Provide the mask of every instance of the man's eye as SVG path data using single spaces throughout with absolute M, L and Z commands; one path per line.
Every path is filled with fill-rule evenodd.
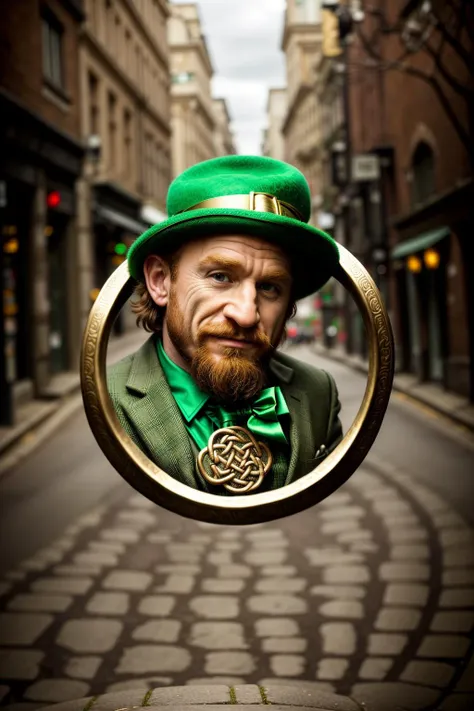
M 276 285 L 272 283 L 260 283 L 259 286 L 260 290 L 270 295 L 276 295 L 280 294 L 280 288 Z
M 211 278 L 220 283 L 225 283 L 229 281 L 230 281 L 229 276 L 221 272 L 217 272 L 210 275 Z

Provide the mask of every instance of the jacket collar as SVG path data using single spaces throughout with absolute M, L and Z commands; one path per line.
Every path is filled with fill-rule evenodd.
M 305 473 L 307 468 L 307 462 L 312 458 L 315 448 L 312 424 L 310 418 L 309 396 L 307 390 L 297 387 L 294 381 L 295 372 L 291 364 L 292 359 L 280 352 L 276 352 L 269 365 L 271 371 L 278 380 L 288 406 L 291 417 L 290 434 L 291 452 L 286 483 L 287 484 Z
M 127 414 L 144 444 L 151 459 L 156 462 L 168 473 L 184 483 L 191 484 L 195 480 L 194 469 L 194 457 L 189 437 L 177 405 L 165 377 L 157 356 L 154 338 L 152 335 L 134 355 L 126 386 L 129 391 L 139 396 L 127 409 Z

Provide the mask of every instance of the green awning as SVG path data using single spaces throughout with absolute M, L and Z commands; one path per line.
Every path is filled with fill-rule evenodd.
M 137 236 L 148 229 L 149 225 L 141 222 L 118 211 L 104 206 L 96 206 L 96 214 L 105 221 L 122 228 Z
M 396 245 L 392 251 L 391 254 L 392 259 L 399 259 L 424 250 L 434 245 L 450 234 L 451 231 L 449 227 L 445 226 L 422 234 L 416 237 Z

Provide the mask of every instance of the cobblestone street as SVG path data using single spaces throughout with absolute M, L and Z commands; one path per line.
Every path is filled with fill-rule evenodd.
M 469 709 L 474 702 L 474 674 L 469 664 L 474 616 L 474 531 L 448 504 L 423 485 L 415 485 L 402 472 L 365 466 L 345 487 L 314 510 L 278 523 L 239 529 L 195 523 L 161 510 L 134 493 L 117 506 L 97 508 L 71 524 L 60 538 L 6 575 L 2 585 L 3 600 L 0 675 L 7 683 L 2 689 L 6 703 L 22 700 L 47 703 L 137 687 L 207 683 L 230 684 L 312 681 L 320 689 L 358 697 L 383 698 L 389 693 L 412 709 L 432 708 L 452 692 L 456 695 L 441 709 Z
M 343 488 L 311 510 L 277 522 L 241 528 L 197 523 L 160 509 L 125 486 L 114 472 L 110 472 L 113 491 L 103 494 L 96 505 L 85 504 L 83 513 L 66 518 L 75 496 L 60 486 L 55 496 L 50 480 L 44 479 L 47 519 L 69 520 L 44 544 L 40 543 L 47 520 L 34 508 L 14 508 L 24 481 L 20 471 L 4 481 L 12 490 L 6 530 L 12 551 L 25 530 L 30 554 L 24 557 L 25 543 L 19 546 L 18 560 L 2 577 L 0 670 L 2 705 L 20 711 L 105 693 L 186 685 L 290 685 L 349 696 L 363 708 L 462 711 L 474 709 L 474 535 L 469 502 L 461 512 L 459 483 L 465 459 L 446 453 L 453 460 L 452 496 L 442 494 L 441 484 L 452 486 L 443 475 L 438 481 L 436 465 L 421 472 L 402 467 L 395 452 L 387 456 L 387 429 L 364 464 Z M 411 429 L 428 468 L 431 455 L 446 472 L 439 446 L 449 447 L 430 423 L 431 438 L 423 443 L 422 433 L 402 410 L 403 425 L 396 424 L 394 409 L 389 416 L 389 442 L 397 435 L 401 458 L 408 447 Z M 338 378 L 349 424 L 365 380 L 339 365 Z M 100 452 L 83 449 L 79 485 L 86 488 L 88 470 L 107 478 Z M 82 435 L 75 420 L 62 433 L 63 438 L 74 437 L 79 450 Z M 401 437 L 398 426 L 407 427 Z

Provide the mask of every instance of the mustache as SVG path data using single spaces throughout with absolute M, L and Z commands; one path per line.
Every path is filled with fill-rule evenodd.
M 212 337 L 225 338 L 233 340 L 244 340 L 263 347 L 270 348 L 271 344 L 270 338 L 268 336 L 257 329 L 243 330 L 236 329 L 231 326 L 221 325 L 209 326 L 200 330 L 198 334 L 198 337 L 201 342 L 207 337 Z

